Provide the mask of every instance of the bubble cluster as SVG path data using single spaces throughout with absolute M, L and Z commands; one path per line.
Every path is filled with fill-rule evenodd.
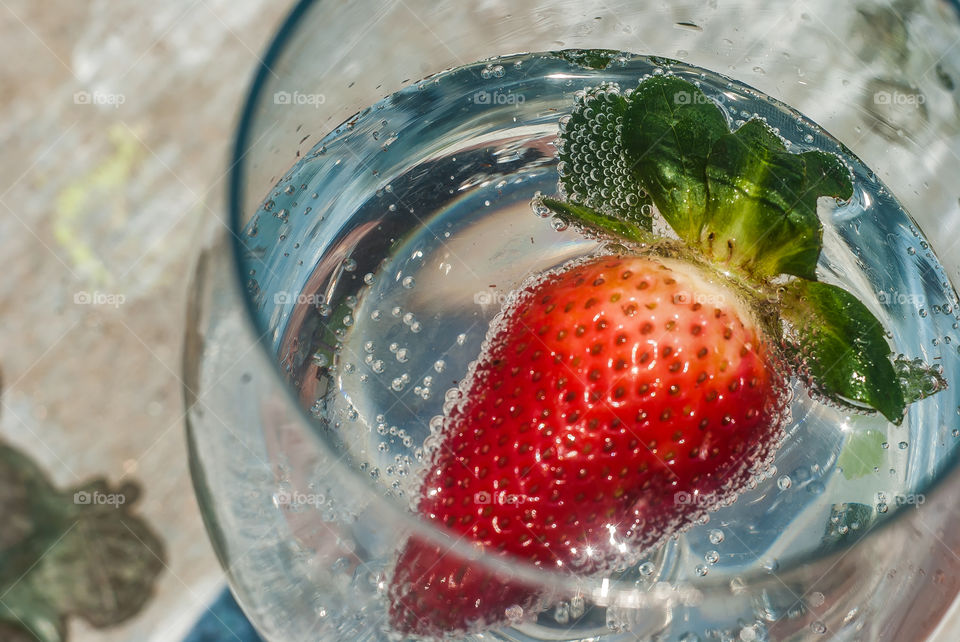
M 620 141 L 627 101 L 616 84 L 602 84 L 579 95 L 576 105 L 570 116 L 562 120 L 558 148 L 558 168 L 561 191 L 569 199 L 605 212 L 618 212 L 633 220 L 650 221 L 649 199 L 640 192 L 624 159 Z

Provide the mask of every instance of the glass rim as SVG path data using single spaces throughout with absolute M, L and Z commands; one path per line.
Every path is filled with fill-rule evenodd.
M 573 569 L 558 570 L 533 565 L 518 557 L 483 553 L 464 537 L 458 537 L 446 529 L 421 518 L 395 501 L 382 497 L 357 470 L 337 460 L 334 465 L 378 502 L 378 506 L 389 512 L 389 521 L 403 523 L 404 530 L 473 564 L 477 564 L 501 577 L 573 595 L 578 594 L 611 605 L 658 608 L 720 593 L 733 593 L 729 577 L 702 577 L 694 581 L 664 581 L 675 589 L 691 588 L 692 592 L 675 591 L 651 596 L 651 587 L 636 588 L 634 581 L 609 578 L 600 572 L 578 577 Z M 282 56 L 291 37 L 298 32 L 301 18 L 325 0 L 299 0 L 281 21 L 262 56 L 258 59 L 244 98 L 231 147 L 227 186 L 228 225 L 230 260 L 236 293 L 243 299 L 245 329 L 258 338 L 262 332 L 254 304 L 242 286 L 245 280 L 240 243 L 244 208 L 243 191 L 246 159 L 252 148 L 250 143 L 256 111 L 271 73 L 272 64 Z M 848 544 L 830 546 L 815 555 L 812 562 L 833 567 L 847 553 L 891 527 L 904 523 L 911 511 L 900 508 L 870 527 L 864 534 Z M 318 448 L 329 454 L 335 454 L 317 434 L 313 422 L 284 378 L 269 345 L 260 338 L 256 342 L 262 357 L 274 366 L 270 375 L 272 385 L 283 390 L 301 425 L 311 434 Z M 760 589 L 771 582 L 782 585 L 781 577 L 785 578 L 809 565 L 812 561 L 800 555 L 785 559 L 778 571 L 750 570 L 736 575 L 743 583 L 737 591 Z M 927 494 L 935 493 L 943 480 L 953 474 L 960 454 L 929 481 Z M 950 4 L 960 13 L 960 0 L 949 0 Z M 397 89 L 416 83 L 415 77 Z M 832 139 L 832 134 L 819 128 Z

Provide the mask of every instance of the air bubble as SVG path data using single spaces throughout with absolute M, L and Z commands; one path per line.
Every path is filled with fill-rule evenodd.
M 446 368 L 446 364 L 444 360 L 441 359 L 436 361 L 433 365 L 434 370 L 438 373 L 442 373 Z
M 697 565 L 695 569 L 696 574 L 699 576 L 706 576 L 708 573 L 708 569 L 706 566 L 702 565 Z
M 396 351 L 396 357 L 397 361 L 403 363 L 409 360 L 409 354 L 407 348 L 402 348 Z
M 655 565 L 651 562 L 647 561 L 640 565 L 638 569 L 641 575 L 646 577 L 652 575 L 655 570 Z
M 533 212 L 537 217 L 542 218 L 549 218 L 552 214 L 551 210 L 545 205 L 539 197 L 535 197 L 531 203 L 531 207 Z
M 714 529 L 709 532 L 708 538 L 710 542 L 715 545 L 718 545 L 723 542 L 725 537 L 723 532 L 718 529 Z
M 343 269 L 348 272 L 353 272 L 357 267 L 357 262 L 352 258 L 345 258 L 342 263 Z
M 575 596 L 570 601 L 570 616 L 575 619 L 581 617 L 585 611 L 585 599 L 581 596 Z
M 908 448 L 909 444 L 905 441 L 902 441 L 898 443 L 898 447 L 900 450 L 904 450 Z
M 570 621 L 570 607 L 568 603 L 564 602 L 559 602 L 555 608 L 553 617 L 558 624 L 565 625 Z
M 782 475 L 777 481 L 778 488 L 782 490 L 787 490 L 792 486 L 792 482 L 791 478 L 787 475 Z
M 712 550 L 705 552 L 704 557 L 705 561 L 711 564 L 716 564 L 719 560 L 719 552 Z
M 407 276 L 402 279 L 401 284 L 403 288 L 408 289 L 413 289 L 415 286 L 415 278 L 411 276 Z

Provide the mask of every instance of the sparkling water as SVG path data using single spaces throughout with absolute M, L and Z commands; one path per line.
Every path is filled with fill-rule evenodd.
M 281 179 L 246 229 L 242 259 L 258 316 L 298 397 L 316 419 L 319 434 L 370 478 L 370 483 L 406 507 L 415 504 L 418 481 L 445 407 L 455 402 L 457 384 L 477 355 L 492 319 L 526 277 L 601 250 L 601 245 L 530 211 L 532 196 L 557 194 L 556 141 L 559 120 L 573 108 L 575 92 L 602 82 L 615 82 L 627 90 L 648 74 L 673 73 L 696 83 L 720 105 L 734 126 L 758 114 L 776 129 L 793 151 L 820 149 L 840 154 L 856 174 L 851 203 L 819 208 L 825 229 L 820 276 L 856 294 L 886 326 L 895 352 L 941 366 L 950 388 L 910 407 L 902 427 L 815 401 L 797 384 L 788 436 L 771 466 L 730 506 L 722 507 L 631 570 L 639 582 L 731 579 L 749 572 L 776 572 L 848 543 L 905 508 L 922 502 L 931 484 L 951 466 L 957 451 L 960 372 L 957 296 L 921 232 L 875 175 L 835 140 L 799 114 L 756 91 L 704 70 L 665 60 L 622 54 L 601 70 L 587 68 L 568 55 L 534 54 L 504 57 L 439 73 L 380 101 L 334 130 Z M 576 628 L 586 635 L 626 626 L 616 613 L 563 602 L 520 628 L 537 637 L 547 628 Z M 719 623 L 700 613 L 683 625 L 698 632 Z

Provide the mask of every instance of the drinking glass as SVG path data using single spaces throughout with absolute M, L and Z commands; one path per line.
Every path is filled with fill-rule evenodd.
M 910 246 L 937 257 L 950 277 L 958 275 L 958 101 L 960 21 L 955 3 L 931 0 L 845 3 L 823 0 L 772 2 L 765 0 L 645 2 L 568 0 L 458 2 L 413 0 L 355 1 L 301 0 L 291 12 L 259 64 L 241 115 L 230 165 L 229 218 L 212 223 L 190 287 L 184 366 L 191 471 L 208 532 L 239 603 L 265 639 L 283 641 L 401 639 L 389 626 L 387 593 L 398 549 L 415 537 L 495 577 L 500 587 L 523 586 L 541 596 L 541 612 L 510 612 L 508 622 L 465 636 L 477 640 L 792 639 L 956 639 L 949 612 L 959 591 L 960 477 L 955 469 L 957 413 L 934 396 L 917 412 L 930 431 L 914 435 L 912 423 L 893 439 L 907 445 L 892 473 L 911 494 L 856 505 L 825 480 L 845 442 L 790 433 L 774 464 L 742 498 L 630 566 L 587 577 L 538 568 L 477 551 L 411 511 L 411 487 L 432 416 L 417 399 L 439 406 L 445 401 L 440 379 L 461 377 L 502 295 L 479 277 L 411 283 L 381 277 L 391 255 L 420 251 L 406 239 L 424 237 L 450 255 L 436 266 L 465 263 L 481 274 L 520 274 L 543 259 L 554 263 L 581 246 L 573 233 L 525 238 L 498 222 L 468 239 L 427 212 L 428 195 L 406 191 L 396 179 L 420 136 L 437 144 L 411 160 L 441 158 L 450 148 L 480 155 L 497 125 L 478 115 L 462 123 L 442 123 L 386 97 L 406 87 L 405 101 L 418 92 L 438 92 L 436 73 L 499 55 L 598 48 L 651 56 L 635 63 L 644 69 L 666 63 L 691 76 L 701 67 L 754 87 L 824 127 L 823 143 L 857 154 L 925 231 Z M 489 153 L 489 163 L 530 163 L 529 183 L 556 179 L 552 147 L 559 113 L 532 95 L 523 107 L 525 134 Z M 510 57 L 479 65 L 479 78 L 448 87 L 436 100 L 493 102 L 511 100 L 472 82 L 518 72 L 530 59 Z M 398 338 L 385 363 L 344 340 L 379 312 Z M 566 63 L 553 79 L 573 91 L 589 84 L 592 70 Z M 953 318 L 931 311 L 915 340 L 942 339 Z M 464 203 L 482 189 L 520 190 L 483 177 L 461 177 Z M 409 381 L 372 376 L 406 361 L 430 366 Z M 882 492 L 886 469 L 861 481 L 861 495 Z M 853 506 L 870 509 L 860 533 L 848 533 Z M 794 409 L 794 424 L 813 421 L 814 404 Z M 525 192 L 510 216 L 531 217 Z M 374 290 L 384 303 L 372 312 L 364 304 Z M 361 370 L 369 375 L 366 387 L 348 388 Z M 315 193 L 310 186 L 321 179 L 338 188 Z M 458 317 L 454 303 L 462 300 L 476 310 Z M 446 128 L 447 140 L 430 140 L 430 128 Z M 385 207 L 366 208 L 374 191 Z M 337 155 L 327 152 L 324 139 L 340 144 Z M 797 510 L 783 508 L 784 497 L 797 498 Z

